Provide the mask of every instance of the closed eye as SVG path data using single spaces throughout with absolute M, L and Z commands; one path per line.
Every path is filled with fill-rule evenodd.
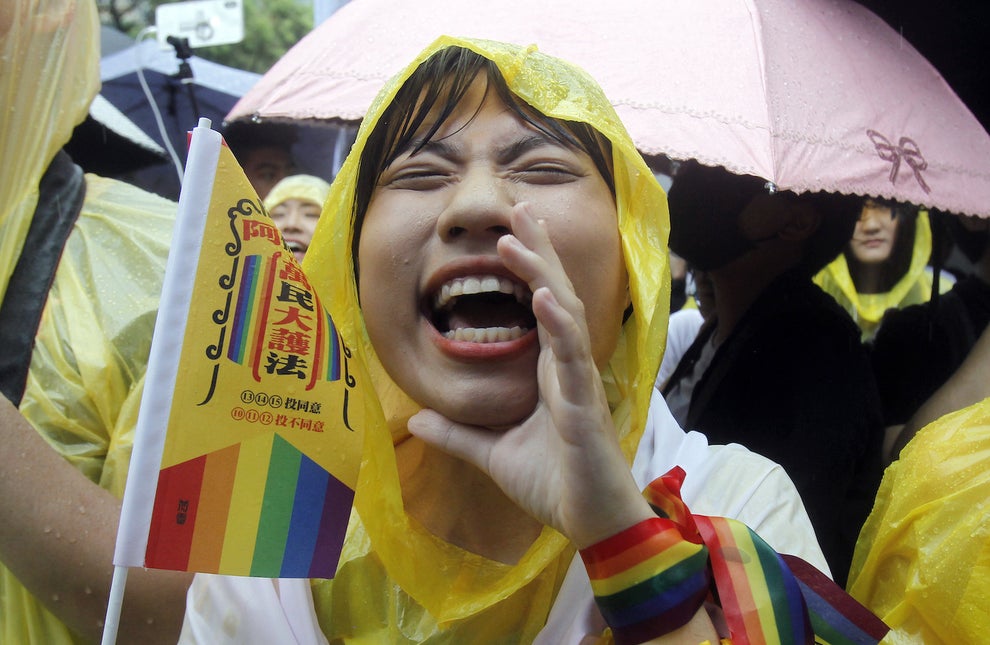
M 423 191 L 432 190 L 443 187 L 450 181 L 451 173 L 443 168 L 432 166 L 410 166 L 395 169 L 394 171 L 383 174 L 380 185 L 386 187 L 397 189 Z
M 536 163 L 519 168 L 513 171 L 512 176 L 520 181 L 533 184 L 560 184 L 572 182 L 584 175 L 569 165 L 557 163 Z

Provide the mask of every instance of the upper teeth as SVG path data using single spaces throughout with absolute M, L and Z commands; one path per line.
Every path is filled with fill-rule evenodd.
M 518 284 L 507 278 L 495 276 L 474 276 L 470 277 L 456 278 L 443 284 L 436 294 L 434 300 L 434 304 L 437 309 L 442 308 L 458 296 L 485 293 L 502 293 L 514 296 L 519 303 L 528 304 L 531 299 L 531 294 L 525 286 Z

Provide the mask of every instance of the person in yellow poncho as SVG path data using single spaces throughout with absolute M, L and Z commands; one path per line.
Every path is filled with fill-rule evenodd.
M 324 303 L 334 303 L 335 323 L 363 340 L 356 354 L 366 356 L 382 410 L 366 427 L 363 461 L 347 534 L 334 580 L 273 580 L 198 574 L 190 590 L 180 643 L 550 643 L 609 642 L 582 561 L 619 534 L 659 519 L 644 503 L 639 490 L 675 465 L 686 471 L 683 495 L 694 511 L 741 517 L 779 550 L 799 555 L 828 571 L 800 500 L 780 467 L 738 446 L 709 446 L 703 436 L 678 429 L 653 385 L 666 330 L 669 283 L 666 264 L 667 214 L 665 196 L 597 85 L 575 67 L 528 47 L 444 36 L 385 87 L 364 120 L 356 142 L 333 186 L 303 267 Z M 641 640 L 660 634 L 694 644 L 717 637 L 706 614 L 694 607 Z
M 3 107 L 0 147 L 5 169 L 0 174 L 0 376 L 0 443 L 3 462 L 0 480 L 0 645 L 82 643 L 99 639 L 110 583 L 116 524 L 125 479 L 176 205 L 123 183 L 84 173 L 61 151 L 98 90 L 99 25 L 93 0 L 8 0 L 0 8 L 0 90 Z M 120 640 L 175 642 L 188 575 L 137 572 L 136 585 L 128 591 Z
M 844 251 L 814 277 L 814 281 L 842 305 L 862 329 L 864 341 L 872 339 L 886 311 L 928 301 L 931 297 L 932 279 L 926 268 L 932 251 L 932 239 L 928 214 L 907 205 L 866 197 L 852 238 Z M 945 292 L 952 284 L 943 278 L 940 290 Z
M 990 355 L 990 331 L 984 330 L 968 357 L 946 383 L 920 408 L 903 430 L 910 440 L 884 475 L 875 506 L 859 537 L 849 578 L 849 592 L 883 619 L 892 628 L 884 643 L 929 645 L 983 642 L 990 628 L 990 457 Z
M 319 177 L 301 174 L 287 176 L 277 182 L 264 199 L 264 206 L 281 233 L 284 241 L 296 258 L 298 262 L 302 261 L 309 247 L 325 201 L 330 189 L 329 183 Z

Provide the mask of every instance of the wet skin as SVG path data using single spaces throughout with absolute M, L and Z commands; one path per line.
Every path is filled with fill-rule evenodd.
M 546 279 L 540 275 L 522 277 L 512 272 L 497 247 L 499 240 L 512 232 L 512 213 L 522 208 L 546 230 L 553 247 L 585 310 L 595 364 L 604 365 L 615 348 L 628 293 L 612 194 L 589 156 L 544 137 L 494 98 L 484 99 L 484 82 L 478 80 L 433 141 L 415 155 L 403 154 L 383 172 L 368 208 L 359 246 L 361 300 L 368 331 L 381 361 L 397 384 L 419 404 L 460 423 L 501 428 L 518 422 L 532 412 L 539 397 L 536 370 L 541 348 L 528 302 L 531 292 Z M 465 297 L 436 310 L 438 294 L 443 299 L 443 286 L 463 289 L 467 278 L 477 278 L 485 291 L 507 283 L 512 294 Z M 485 341 L 469 340 L 457 328 L 484 329 Z M 507 248 L 519 243 L 514 240 L 502 244 Z

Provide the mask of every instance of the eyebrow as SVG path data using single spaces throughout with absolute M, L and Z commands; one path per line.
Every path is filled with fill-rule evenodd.
M 533 150 L 548 146 L 565 149 L 568 147 L 541 132 L 535 132 L 516 139 L 510 143 L 497 148 L 495 156 L 498 163 L 505 164 Z M 424 141 L 420 139 L 412 139 L 400 154 L 410 151 L 423 152 L 429 152 L 445 158 L 457 158 L 459 154 L 459 146 L 453 145 L 444 140 L 436 140 Z

